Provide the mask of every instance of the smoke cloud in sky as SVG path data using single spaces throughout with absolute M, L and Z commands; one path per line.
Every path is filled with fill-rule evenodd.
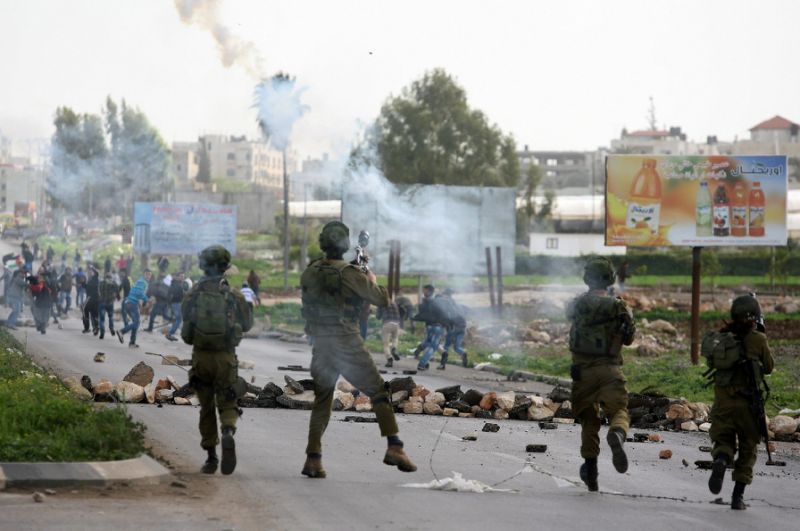
M 258 116 L 257 120 L 260 128 L 265 137 L 276 149 L 283 150 L 287 148 L 295 122 L 307 112 L 310 108 L 301 102 L 301 98 L 307 87 L 296 88 L 296 84 L 294 79 L 284 74 L 279 74 L 267 79 L 263 79 L 255 88 L 255 99 L 254 106 L 257 110 Z
M 237 65 L 244 69 L 248 74 L 257 79 L 263 78 L 265 72 L 264 59 L 254 43 L 242 39 L 233 33 L 231 29 L 220 21 L 218 11 L 220 0 L 175 0 L 175 5 L 182 21 L 190 26 L 195 24 L 208 31 L 214 39 L 218 47 L 222 64 L 227 68 Z

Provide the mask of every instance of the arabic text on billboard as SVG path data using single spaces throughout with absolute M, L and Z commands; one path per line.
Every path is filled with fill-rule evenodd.
M 787 245 L 787 161 L 785 156 L 666 156 L 610 155 L 606 162 L 606 244 L 633 246 L 732 246 Z
M 216 244 L 222 245 L 232 253 L 236 253 L 236 227 L 237 209 L 235 205 L 180 203 L 137 203 L 134 209 L 134 251 L 141 253 L 184 255 L 197 253 L 208 246 Z

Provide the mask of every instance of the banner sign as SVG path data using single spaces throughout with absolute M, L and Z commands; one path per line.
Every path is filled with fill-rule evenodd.
M 137 202 L 134 206 L 134 249 L 137 253 L 179 255 L 196 254 L 210 245 L 220 244 L 234 254 L 236 253 L 237 206 L 233 205 L 183 203 L 147 203 Z
M 611 155 L 606 158 L 606 245 L 645 246 L 770 246 L 787 244 L 787 160 L 785 156 L 689 156 Z

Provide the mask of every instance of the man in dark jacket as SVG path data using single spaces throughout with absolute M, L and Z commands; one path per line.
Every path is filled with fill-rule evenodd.
M 131 290 L 131 282 L 126 268 L 121 268 L 119 271 L 119 275 L 120 279 L 118 299 L 122 299 L 123 303 L 121 305 L 121 314 L 123 321 L 123 326 L 128 326 L 129 318 L 126 311 L 124 302 L 128 296 Z
M 114 301 L 119 299 L 119 288 L 114 281 L 111 272 L 106 272 L 103 279 L 99 284 L 99 305 L 98 309 L 99 315 L 99 339 L 103 339 L 105 334 L 105 317 L 108 316 L 108 323 L 109 331 L 112 336 L 115 334 L 113 322 L 114 308 Z
M 58 280 L 59 286 L 59 309 L 60 313 L 65 314 L 68 312 L 71 306 L 71 293 L 73 286 L 73 276 L 71 267 L 66 267 L 64 271 L 60 276 Z
M 166 275 L 164 271 L 160 271 L 158 278 L 149 286 L 148 296 L 155 299 L 155 303 L 150 313 L 148 328 L 143 331 L 148 332 L 153 332 L 155 318 L 160 314 L 166 322 L 170 320 L 169 311 L 169 287 L 165 282 Z
M 176 274 L 169 287 L 169 301 L 172 309 L 173 321 L 172 325 L 166 337 L 169 341 L 175 341 L 179 340 L 174 335 L 177 330 L 181 327 L 183 319 L 181 306 L 184 296 L 188 290 L 188 285 L 185 280 L 185 274 L 181 271 Z
M 434 353 L 437 351 L 445 333 L 446 317 L 443 313 L 434 293 L 435 289 L 433 285 L 429 284 L 423 287 L 423 293 L 424 297 L 420 305 L 418 314 L 411 319 L 424 322 L 426 326 L 426 336 L 423 346 L 424 350 L 418 364 L 417 370 L 422 371 L 429 369 L 429 362 Z
M 88 270 L 88 278 L 85 285 L 86 297 L 86 301 L 83 306 L 82 318 L 84 328 L 82 332 L 87 333 L 91 330 L 94 335 L 98 335 L 99 331 L 99 306 L 100 300 L 98 271 L 91 265 Z

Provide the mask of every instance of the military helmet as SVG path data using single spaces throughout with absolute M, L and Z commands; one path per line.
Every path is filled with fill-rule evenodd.
M 319 241 L 320 249 L 324 251 L 332 251 L 342 254 L 349 249 L 350 245 L 349 234 L 349 230 L 346 225 L 338 221 L 333 221 L 326 224 L 323 228 L 319 236 Z
M 758 301 L 753 294 L 746 294 L 735 298 L 732 303 L 730 311 L 731 317 L 735 322 L 745 322 L 750 321 L 758 323 L 763 323 L 763 317 L 762 310 Z
M 231 254 L 227 249 L 220 245 L 211 245 L 200 252 L 198 257 L 199 259 L 199 266 L 203 271 L 212 270 L 216 270 L 221 273 L 229 268 L 231 259 Z
M 585 265 L 583 279 L 586 284 L 591 287 L 595 287 L 604 288 L 611 285 L 615 282 L 616 278 L 613 266 L 608 259 L 601 257 L 597 257 L 589 260 Z

